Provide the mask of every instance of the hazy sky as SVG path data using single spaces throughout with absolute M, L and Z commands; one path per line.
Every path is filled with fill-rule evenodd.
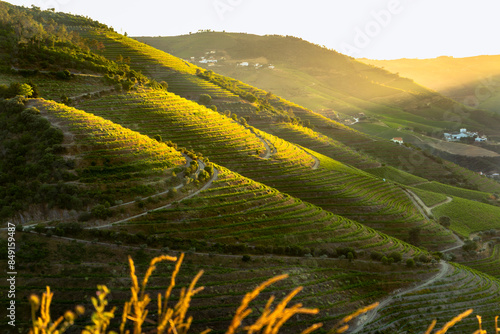
M 54 8 L 59 11 L 88 16 L 115 28 L 118 32 L 126 32 L 131 36 L 168 36 L 184 34 L 202 29 L 232 32 L 247 32 L 261 35 L 268 34 L 293 35 L 356 57 L 365 57 L 377 59 L 410 58 L 426 58 L 444 55 L 460 57 L 488 54 L 500 54 L 500 44 L 497 37 L 500 32 L 500 0 L 311 0 L 305 1 L 287 0 L 93 0 L 8 0 L 12 4 L 28 6 L 35 5 L 43 9 Z

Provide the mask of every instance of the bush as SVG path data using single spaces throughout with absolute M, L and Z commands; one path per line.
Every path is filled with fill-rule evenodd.
M 415 262 L 414 259 L 410 258 L 408 260 L 407 258 L 406 265 L 409 268 L 411 268 L 415 266 Z
M 370 258 L 373 260 L 377 261 L 381 261 L 384 256 L 384 254 L 380 252 L 376 251 L 372 251 L 370 255 Z
M 198 103 L 204 105 L 209 105 L 211 103 L 212 99 L 212 97 L 210 95 L 206 94 L 202 94 L 199 96 Z
M 400 252 L 394 251 L 389 254 L 389 258 L 391 258 L 395 261 L 393 262 L 400 262 L 402 259 L 402 254 Z
M 107 218 L 112 216 L 112 213 L 110 209 L 104 205 L 102 204 L 98 204 L 100 205 L 95 206 L 91 211 L 92 216 L 98 219 L 107 219 Z
M 242 260 L 243 262 L 247 262 L 251 261 L 251 257 L 248 255 L 246 254 L 242 256 Z

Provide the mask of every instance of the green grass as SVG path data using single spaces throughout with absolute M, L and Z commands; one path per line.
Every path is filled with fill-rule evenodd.
M 460 197 L 466 199 L 483 202 L 488 200 L 491 195 L 485 192 L 476 191 L 457 187 L 452 186 L 436 182 L 429 182 L 431 183 L 426 183 L 414 186 L 417 188 L 438 193 L 446 194 L 452 196 Z
M 443 194 L 424 190 L 417 188 L 412 187 L 411 190 L 423 201 L 426 206 L 430 207 L 434 205 L 438 204 L 446 200 L 447 196 Z
M 500 207 L 498 207 L 470 200 L 463 199 L 458 197 L 452 197 L 454 201 L 437 207 L 431 212 L 438 218 L 442 216 L 447 216 L 451 218 L 451 229 L 455 232 L 463 236 L 469 236 L 471 233 L 481 231 L 500 228 Z
M 423 178 L 415 176 L 409 173 L 400 170 L 390 166 L 385 166 L 377 168 L 369 169 L 364 170 L 367 172 L 378 177 L 383 178 L 405 185 L 412 185 L 424 182 L 427 182 L 427 180 Z

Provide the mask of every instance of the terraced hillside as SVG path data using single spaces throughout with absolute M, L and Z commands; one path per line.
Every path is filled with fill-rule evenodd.
M 270 126 L 260 126 L 265 131 L 274 134 L 291 142 L 311 149 L 315 151 L 345 164 L 350 165 L 363 170 L 380 166 L 380 163 L 369 156 L 353 150 L 347 146 L 331 138 L 321 134 L 309 128 L 295 124 L 287 123 L 281 123 Z
M 270 295 L 276 295 L 277 302 L 299 285 L 305 288 L 292 300 L 291 305 L 300 302 L 307 308 L 319 308 L 319 314 L 290 320 L 282 332 L 294 333 L 318 322 L 323 322 L 326 328 L 331 328 L 341 317 L 354 310 L 386 296 L 392 291 L 426 278 L 436 270 L 433 266 L 413 270 L 398 264 L 387 266 L 379 263 L 357 260 L 351 261 L 327 258 L 305 258 L 264 255 L 252 255 L 249 261 L 243 263 L 241 255 L 227 255 L 211 253 L 189 252 L 185 257 L 177 278 L 172 298 L 176 299 L 181 287 L 186 287 L 199 270 L 205 270 L 197 285 L 206 287 L 203 291 L 194 296 L 187 316 L 193 316 L 192 330 L 200 331 L 210 328 L 220 333 L 226 330 L 244 295 L 266 280 L 277 275 L 288 274 L 289 278 L 268 287 L 250 306 L 254 310 L 247 321 L 255 321 Z M 150 259 L 160 251 L 148 248 L 117 246 L 113 244 L 97 242 L 75 242 L 54 237 L 50 239 L 26 232 L 19 232 L 19 240 L 24 246 L 22 253 L 24 264 L 23 273 L 18 276 L 20 282 L 18 311 L 20 316 L 19 327 L 24 329 L 29 320 L 29 306 L 26 297 L 33 292 L 39 294 L 45 290 L 47 275 L 43 271 L 50 271 L 51 288 L 54 293 L 52 305 L 52 315 L 57 316 L 77 303 L 82 304 L 88 311 L 93 309 L 89 297 L 94 295 L 98 284 L 105 284 L 111 291 L 110 306 L 117 306 L 115 319 L 112 323 L 112 328 L 116 328 L 121 317 L 124 302 L 129 298 L 131 281 L 126 263 L 128 254 L 134 257 L 138 277 L 143 277 Z M 167 290 L 174 267 L 173 263 L 161 262 L 150 279 L 147 291 L 153 299 L 149 319 L 156 316 L 156 294 Z M 89 322 L 90 311 L 82 317 Z M 172 256 L 178 252 L 168 251 Z M 64 263 L 64 267 L 53 264 Z
M 233 245 L 233 251 L 255 253 L 269 253 L 295 255 L 315 254 L 335 257 L 345 255 L 341 249 L 348 247 L 363 252 L 366 256 L 373 251 L 389 252 L 394 251 L 402 252 L 406 256 L 414 256 L 420 254 L 420 250 L 390 237 L 379 234 L 373 230 L 355 222 L 333 214 L 320 208 L 243 177 L 219 166 L 218 178 L 209 189 L 202 191 L 197 197 L 183 201 L 166 209 L 154 210 L 147 215 L 115 225 L 122 230 L 124 228 L 133 233 L 141 232 L 161 238 L 166 238 L 165 243 L 172 242 L 174 246 L 176 239 L 187 247 L 190 243 L 197 249 L 208 249 L 212 251 L 229 244 Z
M 419 150 L 407 147 L 399 147 L 388 141 L 375 140 L 370 137 L 280 97 L 237 80 L 228 78 L 214 73 L 209 74 L 200 68 L 171 55 L 131 39 L 111 33 L 102 31 L 97 32 L 87 31 L 94 38 L 98 38 L 106 47 L 104 54 L 111 59 L 115 59 L 119 55 L 131 58 L 130 67 L 147 71 L 149 65 L 149 74 L 158 80 L 172 81 L 175 93 L 194 99 L 200 94 L 210 92 L 220 101 L 213 101 L 221 111 L 228 110 L 239 116 L 244 116 L 250 119 L 250 124 L 259 127 L 262 123 L 266 125 L 281 118 L 294 115 L 314 126 L 316 131 L 346 145 L 352 149 L 360 151 L 379 161 L 421 177 L 454 185 L 470 187 L 477 187 L 481 190 L 489 191 L 500 191 L 500 184 L 488 184 L 476 179 L 474 173 L 468 173 L 464 174 L 453 164 L 444 165 L 442 160 Z M 263 111 L 258 112 L 246 101 L 235 102 L 235 94 L 247 100 L 247 96 L 252 94 Z M 388 107 L 387 112 L 392 113 L 397 112 Z M 203 74 L 200 78 L 194 75 L 198 72 Z M 430 108 L 427 112 L 431 113 L 436 110 Z M 273 110 L 268 110 L 268 105 L 272 106 Z M 453 103 L 440 100 L 440 103 Z M 442 112 L 442 106 L 437 108 Z M 375 70 L 369 75 L 374 75 Z M 431 117 L 426 114 L 425 118 Z M 180 79 L 181 83 L 177 84 Z
M 165 190 L 171 182 L 178 182 L 172 178 L 172 171 L 185 165 L 187 160 L 182 154 L 171 147 L 104 119 L 85 112 L 50 101 L 39 99 L 29 101 L 29 106 L 36 108 L 31 110 L 39 110 L 41 115 L 63 131 L 64 139 L 61 145 L 65 158 L 73 160 L 75 179 L 69 183 L 81 187 L 85 198 L 92 198 L 100 204 L 109 206 L 132 200 L 138 196 L 150 195 Z
M 192 330 L 201 332 L 208 328 L 222 334 L 227 328 L 244 294 L 271 277 L 285 273 L 290 277 L 268 288 L 251 304 L 252 312 L 243 327 L 264 313 L 267 298 L 273 293 L 278 301 L 300 284 L 305 288 L 294 300 L 309 308 L 318 307 L 319 315 L 292 316 L 281 333 L 296 333 L 319 321 L 324 323 L 323 333 L 344 316 L 375 301 L 382 302 L 375 310 L 351 324 L 351 332 L 422 332 L 436 314 L 439 326 L 466 308 L 475 306 L 490 330 L 493 316 L 498 314 L 500 283 L 484 273 L 498 276 L 497 207 L 474 200 L 495 201 L 495 184 L 410 146 L 401 146 L 368 136 L 271 93 L 203 69 L 118 34 L 98 22 L 49 10 L 16 7 L 0 2 L 0 45 L 0 82 L 18 82 L 17 91 L 0 85 L 0 118 L 0 218 L 4 220 L 0 229 L 0 266 L 13 265 L 8 243 L 15 237 L 16 291 L 16 331 L 28 333 L 30 321 L 29 295 L 43 293 L 49 284 L 54 295 L 50 322 L 82 302 L 86 310 L 67 333 L 80 331 L 94 322 L 92 296 L 102 297 L 95 285 L 106 284 L 111 290 L 108 308 L 117 307 L 110 329 L 119 332 L 119 323 L 134 280 L 127 267 L 127 255 L 134 257 L 139 275 L 143 276 L 150 259 L 157 254 L 186 255 L 171 298 L 176 299 L 200 269 L 205 271 L 197 285 L 207 286 L 191 300 L 188 316 L 193 316 Z M 380 109 L 389 118 L 408 114 L 423 106 L 425 116 L 442 107 L 441 101 L 427 109 L 417 97 L 425 89 L 383 71 L 371 69 L 363 73 L 376 80 L 357 86 L 360 76 L 333 80 L 368 99 L 397 95 L 409 110 Z M 153 332 L 158 316 L 156 294 L 168 290 L 176 264 L 162 261 L 148 282 L 151 297 L 144 332 Z M 382 104 L 352 96 L 357 110 L 382 108 Z M 44 99 L 31 99 L 30 87 L 20 84 L 34 80 Z M 452 257 L 483 272 L 444 262 Z M 469 319 L 457 331 L 471 331 L 478 326 Z M 337 55 L 353 72 L 363 67 Z M 452 231 L 477 241 L 458 240 Z M 0 293 L 0 300 L 7 304 L 12 297 Z M 448 184 L 480 189 L 465 190 Z M 46 99 L 64 100 L 69 106 Z M 421 121 L 416 114 L 408 123 Z M 8 280 L 0 285 L 8 291 Z M 171 332 L 184 333 L 180 326 Z M 346 96 L 337 95 L 336 103 Z M 378 85 L 375 92 L 366 89 Z M 14 229 L 6 219 L 16 223 Z
M 450 233 L 431 222 L 425 222 L 408 198 L 396 186 L 386 183 L 360 171 L 337 162 L 328 157 L 309 152 L 279 138 L 254 129 L 249 129 L 220 114 L 172 94 L 157 90 L 143 90 L 119 95 L 109 95 L 104 98 L 80 102 L 79 107 L 150 136 L 160 135 L 164 140 L 169 140 L 202 153 L 211 160 L 246 176 L 339 214 L 358 220 L 383 232 L 406 239 L 409 229 L 421 226 L 429 237 L 426 247 L 437 248 L 438 244 L 455 242 Z
M 437 276 L 435 280 L 426 285 L 411 291 L 399 297 L 391 299 L 390 303 L 377 310 L 376 316 L 362 329 L 366 332 L 396 330 L 400 333 L 407 333 L 411 331 L 422 332 L 429 326 L 430 319 L 436 318 L 438 320 L 436 328 L 440 328 L 451 319 L 470 308 L 474 310 L 473 315 L 467 317 L 449 329 L 446 333 L 471 333 L 477 329 L 477 323 L 476 314 L 482 316 L 483 328 L 489 330 L 495 328 L 494 319 L 498 312 L 496 308 L 500 300 L 498 293 L 500 282 L 493 277 L 457 264 L 450 264 L 442 263 L 441 275 Z

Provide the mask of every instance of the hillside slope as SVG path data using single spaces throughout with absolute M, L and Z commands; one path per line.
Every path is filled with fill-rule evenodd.
M 393 72 L 398 72 L 401 76 L 408 77 L 425 86 L 435 90 L 455 100 L 470 106 L 498 113 L 500 112 L 500 56 L 496 55 L 485 56 L 469 57 L 465 58 L 441 57 L 430 59 L 408 59 L 382 60 L 360 59 L 362 62 L 384 68 Z
M 460 117 L 461 106 L 437 93 L 429 90 L 408 79 L 374 66 L 370 66 L 338 53 L 290 36 L 279 36 L 273 35 L 259 36 L 247 34 L 209 32 L 173 37 L 137 37 L 138 40 L 183 58 L 199 63 L 200 57 L 214 57 L 218 62 L 209 69 L 241 80 L 277 94 L 314 110 L 329 109 L 350 115 L 356 115 L 361 112 L 386 122 L 395 123 L 402 127 L 417 127 L 432 130 L 458 127 L 449 117 L 449 112 Z M 467 119 L 460 120 L 462 124 L 471 127 L 481 127 L 493 134 L 500 124 L 500 118 L 479 110 L 473 110 Z M 250 66 L 236 66 L 246 61 Z M 270 63 L 275 69 L 267 68 Z M 265 66 L 256 68 L 255 64 Z

